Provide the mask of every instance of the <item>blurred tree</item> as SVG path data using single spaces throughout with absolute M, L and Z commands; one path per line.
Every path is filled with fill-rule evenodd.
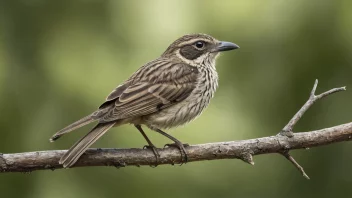
M 95 109 L 111 90 L 144 63 L 159 56 L 171 41 L 185 33 L 200 32 L 210 34 L 217 38 L 232 41 L 240 45 L 242 49 L 231 55 L 223 55 L 217 65 L 220 78 L 220 87 L 207 111 L 191 125 L 174 130 L 173 135 L 190 144 L 252 138 L 276 134 L 305 101 L 315 79 L 320 79 L 319 91 L 340 86 L 351 86 L 352 14 L 350 10 L 351 2 L 347 0 L 277 1 L 273 0 L 257 1 L 232 0 L 216 1 L 175 1 L 153 0 L 147 2 L 135 1 L 73 1 L 13 0 L 0 2 L 0 104 L 1 120 L 0 152 L 6 153 L 67 148 L 89 128 L 85 128 L 54 144 L 49 144 L 48 139 L 56 130 Z M 251 167 L 239 161 L 230 160 L 195 163 L 179 167 L 137 168 L 126 168 L 119 170 L 108 168 L 93 168 L 40 172 L 29 174 L 5 174 L 0 176 L 0 189 L 3 197 L 110 197 L 114 196 L 129 197 L 232 197 L 236 196 L 257 197 L 319 197 L 343 197 L 350 186 L 352 160 L 349 153 L 351 142 L 294 153 L 312 179 L 306 182 L 284 159 L 276 155 L 256 157 L 256 167 Z M 349 122 L 352 116 L 351 93 L 347 92 L 340 95 L 332 96 L 314 106 L 297 126 L 296 130 L 311 130 Z M 133 128 L 126 126 L 112 131 L 94 146 L 100 147 L 141 147 L 145 142 Z M 153 140 L 161 147 L 167 140 L 148 131 Z

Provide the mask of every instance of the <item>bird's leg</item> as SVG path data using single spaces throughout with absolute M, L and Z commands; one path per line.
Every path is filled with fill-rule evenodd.
M 163 131 L 159 129 L 155 129 L 153 130 L 168 138 L 173 141 L 174 141 L 174 144 L 167 144 L 164 146 L 173 146 L 177 147 L 180 151 L 181 155 L 181 162 L 183 163 L 187 163 L 188 159 L 187 153 L 186 152 L 185 147 L 189 146 L 188 144 L 184 144 L 177 139 Z
M 148 148 L 152 150 L 156 158 L 156 164 L 157 166 L 159 161 L 160 155 L 157 150 L 157 149 L 147 136 L 143 130 L 141 126 L 142 125 L 134 125 L 139 131 L 142 134 L 146 141 L 147 141 L 148 145 L 147 145 L 142 148 Z

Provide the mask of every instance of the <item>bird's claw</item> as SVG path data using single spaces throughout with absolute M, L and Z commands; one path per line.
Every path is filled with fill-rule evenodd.
M 179 149 L 181 154 L 181 163 L 180 165 L 184 164 L 188 162 L 188 157 L 187 153 L 185 149 L 185 147 L 188 147 L 189 145 L 190 144 L 174 143 L 169 143 L 171 144 L 166 144 L 165 143 L 164 148 L 171 147 L 175 147 Z
M 153 167 L 157 167 L 159 163 L 160 159 L 160 155 L 158 151 L 157 152 L 157 148 L 153 145 L 146 145 L 142 148 L 145 149 L 151 149 L 155 156 L 156 160 L 155 166 L 154 164 Z

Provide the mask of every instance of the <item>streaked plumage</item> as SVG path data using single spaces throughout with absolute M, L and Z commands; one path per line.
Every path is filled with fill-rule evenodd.
M 157 158 L 159 158 L 154 146 L 147 137 L 140 126 L 143 125 L 172 139 L 180 149 L 182 154 L 186 159 L 186 155 L 182 143 L 171 136 L 160 130 L 182 125 L 196 118 L 207 106 L 213 96 L 218 85 L 218 76 L 215 67 L 215 60 L 219 52 L 239 48 L 235 44 L 219 41 L 210 36 L 203 34 L 190 34 L 182 37 L 173 42 L 159 58 L 146 64 L 139 69 L 127 80 L 110 93 L 98 110 L 89 115 L 57 132 L 50 140 L 54 141 L 63 135 L 69 132 L 92 122 L 97 121 L 98 125 L 91 130 L 88 134 L 81 139 L 61 158 L 60 162 L 65 167 L 69 167 L 73 165 L 85 151 L 91 145 L 112 127 L 127 123 L 134 124 L 148 142 Z

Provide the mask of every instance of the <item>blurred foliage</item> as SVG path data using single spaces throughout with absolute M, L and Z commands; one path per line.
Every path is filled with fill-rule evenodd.
M 0 152 L 7 153 L 68 148 L 90 128 L 85 127 L 52 144 L 47 140 L 57 130 L 96 109 L 108 93 L 144 63 L 158 57 L 172 41 L 184 34 L 196 32 L 207 33 L 219 39 L 237 43 L 242 49 L 225 53 L 219 58 L 217 66 L 220 78 L 220 87 L 210 106 L 200 118 L 188 125 L 171 131 L 179 139 L 190 144 L 245 139 L 273 135 L 279 131 L 307 99 L 316 77 L 320 80 L 318 93 L 334 87 L 345 86 L 352 87 L 352 22 L 351 1 L 346 0 L 244 1 L 225 0 L 219 1 L 188 0 L 176 1 L 155 0 L 145 1 L 64 0 L 60 1 L 28 0 L 9 0 L 0 2 L 0 127 Z M 351 143 L 342 143 L 308 150 L 293 151 L 293 155 L 303 165 L 311 180 L 305 180 L 286 159 L 278 155 L 265 155 L 255 157 L 256 166 L 252 167 L 239 160 L 206 161 L 177 166 L 143 167 L 139 168 L 131 167 L 118 169 L 102 167 L 35 172 L 30 174 L 0 174 L 0 189 L 2 197 L 54 198 L 103 197 L 247 197 L 343 197 L 349 190 L 352 180 L 352 170 Z M 350 122 L 352 118 L 352 92 L 346 91 L 329 97 L 319 102 L 309 110 L 294 131 L 306 131 Z M 112 130 L 93 146 L 98 147 L 142 147 L 146 142 L 132 126 L 123 126 Z M 169 141 L 148 130 L 147 134 L 160 147 Z

